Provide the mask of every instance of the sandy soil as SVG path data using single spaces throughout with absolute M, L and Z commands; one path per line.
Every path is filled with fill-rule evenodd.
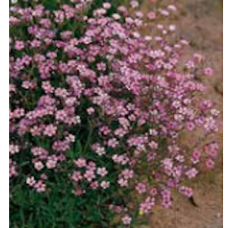
M 213 100 L 215 102 L 216 106 L 222 113 L 223 95 L 222 55 L 223 45 L 222 41 L 223 31 L 222 11 L 223 12 L 222 0 L 180 0 L 176 1 L 170 0 L 164 0 L 165 5 L 173 3 L 178 6 L 179 13 L 176 23 L 180 36 L 191 42 L 191 50 L 189 50 L 189 54 L 197 52 L 198 53 L 202 53 L 207 59 L 210 65 L 214 68 L 215 76 L 205 81 L 208 86 L 206 97 Z M 223 228 L 223 222 L 222 216 L 223 210 L 223 200 L 222 195 L 223 191 L 222 158 L 222 151 L 221 153 L 214 171 L 200 175 L 193 184 L 194 192 L 194 199 L 197 206 L 195 206 L 180 195 L 175 195 L 173 201 L 173 206 L 171 209 L 165 210 L 161 208 L 156 208 L 151 219 L 151 225 L 144 228 Z M 147 11 L 151 6 L 150 0 L 144 0 L 142 7 L 142 11 Z M 219 140 L 222 148 L 222 126 L 220 131 L 216 137 Z

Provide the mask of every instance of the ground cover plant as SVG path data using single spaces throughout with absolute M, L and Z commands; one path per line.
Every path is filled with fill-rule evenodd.
M 140 12 L 138 1 L 130 1 L 123 5 L 103 1 L 81 0 L 66 1 L 19 1 L 10 5 L 10 143 L 9 147 L 10 159 L 10 228 L 60 228 L 64 227 L 79 228 L 137 227 L 147 221 L 154 207 L 159 206 L 168 207 L 172 206 L 172 192 L 177 191 L 188 198 L 192 197 L 191 181 L 201 170 L 212 169 L 219 149 L 218 144 L 209 137 L 218 130 L 217 118 L 219 113 L 213 106 L 211 101 L 201 99 L 201 95 L 206 89 L 203 83 L 203 77 L 213 76 L 213 71 L 206 63 L 202 55 L 196 54 L 184 62 L 183 58 L 188 42 L 175 36 L 175 24 L 161 24 L 164 18 L 169 21 L 178 12 L 174 4 L 162 8 L 156 7 L 146 15 Z M 187 147 L 181 143 L 181 136 L 186 133 L 199 132 L 200 136 L 195 144 Z M 141 33 L 146 28 L 151 30 L 149 34 Z

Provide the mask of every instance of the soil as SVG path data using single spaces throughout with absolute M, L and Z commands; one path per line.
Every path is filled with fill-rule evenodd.
M 174 3 L 178 7 L 179 15 L 175 20 L 178 30 L 178 34 L 182 37 L 190 41 L 191 47 L 188 54 L 199 53 L 203 54 L 206 58 L 209 65 L 213 67 L 215 73 L 213 78 L 208 78 L 205 82 L 208 87 L 205 97 L 214 101 L 217 109 L 221 111 L 221 122 L 222 122 L 223 100 L 223 76 L 222 74 L 223 64 L 223 4 L 222 0 L 181 0 L 177 1 L 169 0 L 165 0 L 161 3 L 165 5 Z M 143 228 L 223 228 L 223 171 L 222 164 L 223 156 L 221 151 L 215 168 L 213 171 L 200 175 L 193 183 L 195 207 L 190 201 L 179 195 L 174 195 L 173 201 L 173 205 L 171 209 L 155 208 L 151 220 L 151 225 Z M 151 7 L 152 4 L 150 0 L 144 0 L 142 7 L 142 11 L 148 11 Z M 222 147 L 222 123 L 221 125 L 220 130 L 217 134 L 216 137 Z

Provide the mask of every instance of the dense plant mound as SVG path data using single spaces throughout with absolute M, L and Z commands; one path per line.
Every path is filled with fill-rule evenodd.
M 201 168 L 212 168 L 218 151 L 217 142 L 206 141 L 206 137 L 218 129 L 216 118 L 219 114 L 210 101 L 200 99 L 200 95 L 205 89 L 198 77 L 212 75 L 212 69 L 205 66 L 203 57 L 197 54 L 185 63 L 182 59 L 187 41 L 178 39 L 173 35 L 175 25 L 162 25 L 159 20 L 175 13 L 177 9 L 171 5 L 164 9 L 155 10 L 146 15 L 137 10 L 138 2 L 131 1 L 129 10 L 121 5 L 116 12 L 110 3 L 103 3 L 101 8 L 96 9 L 91 1 L 72 1 L 66 4 L 55 4 L 55 8 L 37 3 L 18 3 L 11 7 L 10 26 L 10 170 L 11 196 L 11 227 L 59 227 L 103 227 L 128 226 L 139 225 L 145 214 L 149 214 L 155 205 L 171 206 L 171 191 L 175 189 L 187 197 L 191 197 L 193 193 L 191 188 L 185 184 L 186 180 L 194 178 Z M 202 137 L 195 145 L 185 147 L 180 143 L 181 133 L 198 131 Z M 152 35 L 144 35 L 139 32 L 146 26 L 152 29 Z

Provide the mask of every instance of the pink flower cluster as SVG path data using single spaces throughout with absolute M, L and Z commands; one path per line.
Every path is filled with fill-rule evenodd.
M 50 188 L 49 173 L 59 175 L 63 172 L 69 172 L 69 179 L 72 183 L 72 191 L 77 197 L 90 191 L 106 191 L 118 186 L 119 191 L 128 192 L 139 195 L 134 200 L 140 199 L 139 204 L 132 202 L 140 214 L 149 213 L 155 205 L 171 206 L 171 191 L 175 189 L 187 197 L 192 197 L 192 189 L 184 184 L 184 180 L 194 178 L 200 172 L 200 167 L 212 169 L 219 149 L 217 142 L 204 141 L 208 136 L 218 130 L 217 118 L 219 114 L 210 101 L 201 100 L 200 95 L 207 88 L 198 80 L 199 76 L 212 76 L 213 70 L 206 65 L 201 55 L 194 55 L 187 63 L 182 63 L 182 55 L 188 42 L 184 40 L 174 40 L 170 38 L 175 29 L 174 25 L 162 25 L 155 20 L 175 14 L 176 10 L 175 6 L 169 6 L 165 9 L 154 11 L 146 15 L 139 11 L 137 1 L 132 1 L 130 12 L 123 6 L 119 7 L 117 12 L 110 16 L 105 16 L 110 7 L 110 3 L 104 3 L 102 8 L 95 10 L 92 17 L 85 16 L 85 9 L 89 7 L 90 1 L 72 1 L 71 5 L 63 5 L 57 10 L 49 10 L 37 3 L 32 7 L 22 8 L 16 4 L 11 8 L 10 25 L 12 32 L 10 43 L 10 178 L 17 178 L 19 174 L 24 176 L 25 184 L 41 193 Z M 188 149 L 180 145 L 181 132 L 190 132 L 190 138 L 193 131 L 200 131 L 203 139 Z M 111 210 L 122 208 L 117 212 L 122 214 L 122 224 L 129 225 L 132 221 L 131 214 L 134 210 L 127 203 L 118 206 L 113 200 Z M 143 35 L 138 31 L 145 26 L 153 26 L 153 34 Z M 23 157 L 28 163 L 25 174 L 19 163 Z M 61 167 L 65 164 L 71 164 L 72 169 L 66 171 Z M 65 25 L 74 21 L 70 28 Z M 73 153 L 74 159 L 70 157 L 68 152 Z M 129 197 L 133 194 L 129 194 L 118 197 Z M 82 148 L 75 147 L 80 144 Z

